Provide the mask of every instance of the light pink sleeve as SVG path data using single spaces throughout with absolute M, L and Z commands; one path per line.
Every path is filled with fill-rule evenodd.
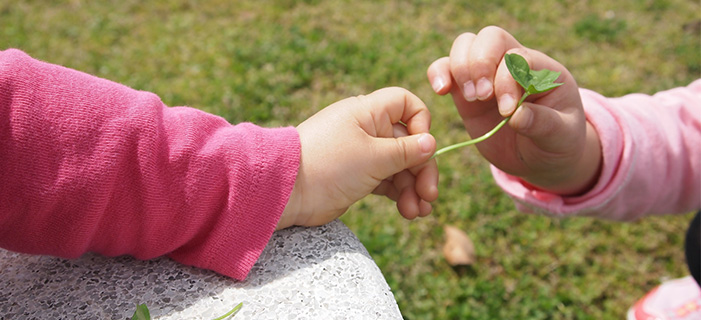
M 245 277 L 272 235 L 294 185 L 300 157 L 299 136 L 294 128 L 265 129 L 246 123 L 234 126 L 222 118 L 191 108 L 165 106 L 155 94 L 136 90 L 74 70 L 38 61 L 17 50 L 0 51 L 0 247 L 15 251 L 72 258 L 87 252 L 96 252 L 108 256 L 131 255 L 143 260 L 166 255 L 182 263 L 208 269 L 239 279 Z
M 607 98 L 589 90 L 582 89 L 581 93 L 587 118 L 599 133 L 602 143 L 603 161 L 601 174 L 597 184 L 586 194 L 575 197 L 565 197 L 528 188 L 517 178 L 492 167 L 492 172 L 497 182 L 515 201 L 519 210 L 559 216 L 582 215 L 618 220 L 633 220 L 647 215 L 684 213 L 701 208 L 701 79 L 687 86 L 661 92 L 654 95 L 632 94 L 617 98 Z

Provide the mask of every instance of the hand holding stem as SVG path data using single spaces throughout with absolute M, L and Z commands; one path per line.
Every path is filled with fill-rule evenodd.
M 440 95 L 450 94 L 469 134 L 479 136 L 489 131 L 487 135 L 461 145 L 478 143 L 475 148 L 491 165 L 505 173 L 527 183 L 529 187 L 562 195 L 575 195 L 589 190 L 597 180 L 602 160 L 599 135 L 585 115 L 580 89 L 571 73 L 561 64 L 542 52 L 525 47 L 504 29 L 490 25 L 476 33 L 467 32 L 460 35 L 454 41 L 448 56 L 437 59 L 427 70 L 427 75 L 435 92 Z M 529 84 L 519 79 L 514 73 L 533 79 L 551 73 L 542 69 L 560 72 L 559 76 L 551 74 L 552 79 L 563 83 L 559 88 L 529 97 L 517 105 L 518 97 L 523 94 L 523 88 L 530 88 Z M 527 64 L 516 72 L 507 68 L 507 61 L 511 53 L 517 53 L 527 59 Z M 449 148 L 438 153 L 443 153 L 454 148 Z
M 512 76 L 525 90 L 518 102 L 514 113 L 517 110 L 529 95 L 549 91 L 563 84 L 553 82 L 559 77 L 560 73 L 545 69 L 537 71 L 531 70 L 526 60 L 518 54 L 506 54 L 505 59 L 506 65 Z M 511 119 L 512 113 L 498 124 L 491 130 L 480 137 L 439 149 L 432 157 L 433 158 L 439 155 L 452 150 L 484 141 L 490 137 L 498 131 Z

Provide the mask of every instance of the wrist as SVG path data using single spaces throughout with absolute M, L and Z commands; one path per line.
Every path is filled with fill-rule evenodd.
M 293 188 L 293 191 L 284 210 L 283 211 L 276 227 L 276 230 L 279 230 L 296 225 L 299 214 L 299 202 L 296 192 Z
M 281 215 L 277 225 L 276 230 L 284 229 L 292 226 L 299 225 L 300 213 L 301 205 L 302 201 L 301 180 L 301 173 L 302 169 L 300 164 L 295 182 L 295 183 L 288 199 L 288 201 Z

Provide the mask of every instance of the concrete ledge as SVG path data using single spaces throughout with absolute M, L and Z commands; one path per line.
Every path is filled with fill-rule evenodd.
M 339 220 L 324 226 L 313 228 L 291 228 L 276 232 L 246 280 L 238 282 L 210 271 L 184 266 L 166 258 L 142 261 L 128 257 L 108 258 L 96 255 L 88 255 L 76 260 L 68 260 L 52 257 L 26 255 L 0 250 L 0 319 L 126 319 L 131 317 L 137 303 L 146 303 L 154 319 L 212 319 L 227 312 L 240 302 L 244 305 L 234 319 L 402 319 L 393 295 L 379 269 L 355 235 Z

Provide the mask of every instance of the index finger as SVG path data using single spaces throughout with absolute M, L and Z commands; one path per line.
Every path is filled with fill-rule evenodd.
M 475 87 L 475 94 L 477 99 L 484 100 L 491 98 L 493 91 L 494 78 L 498 67 L 504 56 L 509 50 L 516 48 L 521 48 L 522 46 L 513 36 L 503 29 L 495 26 L 491 26 L 483 29 L 479 32 L 473 41 L 467 54 L 467 58 L 470 76 L 469 77 Z
M 430 129 L 431 116 L 430 112 L 422 100 L 408 90 L 397 87 L 382 88 L 365 96 L 358 97 L 363 100 L 364 111 L 372 116 L 372 121 L 378 137 L 393 137 L 394 134 L 392 125 L 399 123 L 405 124 L 409 135 L 421 133 L 428 133 Z

